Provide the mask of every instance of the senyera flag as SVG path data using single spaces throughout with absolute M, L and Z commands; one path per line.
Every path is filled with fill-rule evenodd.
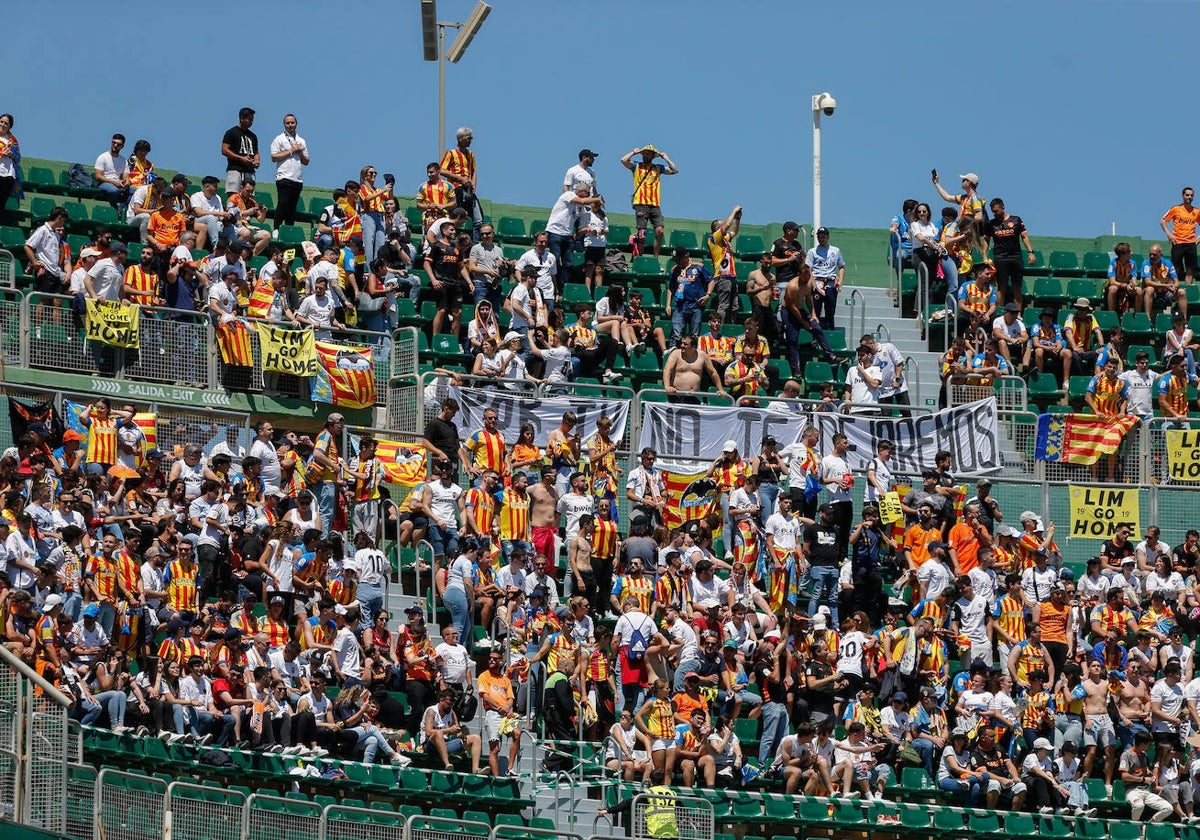
M 377 442 L 376 456 L 383 468 L 385 480 L 389 483 L 412 487 L 426 481 L 426 449 L 422 444 L 406 443 L 382 440 Z
M 715 509 L 717 494 L 717 484 L 703 472 L 697 473 L 676 473 L 663 470 L 663 477 L 666 502 L 663 512 L 663 523 L 668 529 L 673 530 L 689 522 L 702 519 Z
M 1069 463 L 1085 465 L 1095 464 L 1104 455 L 1111 455 L 1118 450 L 1125 436 L 1138 422 L 1138 418 L 1126 415 L 1113 418 L 1103 418 L 1093 415 L 1069 414 L 1066 421 L 1063 451 L 1063 459 Z
M 366 347 L 348 346 L 317 340 L 315 345 L 319 366 L 328 384 L 327 394 L 319 385 L 314 387 L 314 394 L 318 400 L 330 402 L 335 405 L 353 408 L 365 408 L 373 406 L 376 401 L 376 389 L 372 348 Z
M 223 363 L 229 366 L 248 367 L 253 366 L 253 358 L 248 327 L 245 322 L 239 319 L 231 319 L 218 324 L 216 328 L 216 335 Z

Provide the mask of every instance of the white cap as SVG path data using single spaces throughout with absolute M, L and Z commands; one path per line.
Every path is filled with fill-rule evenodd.
M 827 619 L 824 613 L 817 613 L 812 619 L 812 630 L 824 630 L 828 628 Z
M 336 604 L 334 608 L 335 610 L 335 614 L 342 616 L 346 615 L 348 611 L 344 605 L 340 604 Z
M 973 172 L 969 172 L 959 176 L 960 180 L 965 180 L 970 181 L 976 188 L 979 184 L 979 176 Z
M 1027 510 L 1020 515 L 1019 520 L 1023 523 L 1030 521 L 1035 522 L 1035 530 L 1044 530 L 1043 520 L 1035 512 Z
M 782 635 L 780 631 L 775 629 L 769 631 L 764 634 L 764 639 L 778 640 L 782 639 Z
M 719 601 L 714 598 L 708 598 L 699 602 L 699 606 L 707 610 L 708 609 L 719 607 Z
M 42 613 L 48 613 L 53 609 L 63 604 L 62 598 L 57 594 L 51 594 L 46 597 L 42 607 Z
M 81 258 L 94 257 L 98 257 L 103 254 L 100 250 L 93 247 L 86 247 L 81 250 L 80 256 Z
M 520 341 L 522 338 L 521 334 L 515 331 L 510 331 L 506 333 L 503 339 L 504 344 L 514 340 Z
M 1042 749 L 1053 750 L 1053 745 L 1047 738 L 1038 738 L 1034 741 L 1033 748 L 1035 750 Z
M 731 439 L 725 442 L 723 446 L 723 452 L 728 453 L 737 451 L 738 447 L 737 442 Z

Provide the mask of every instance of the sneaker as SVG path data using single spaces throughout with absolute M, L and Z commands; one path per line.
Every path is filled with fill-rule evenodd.
M 514 768 L 509 768 L 502 776 L 506 778 L 519 779 L 519 774 Z
M 1055 809 L 1051 806 L 1047 805 L 1039 807 L 1039 814 L 1044 815 L 1048 815 L 1053 814 Z
M 329 755 L 328 751 L 322 748 L 317 747 L 309 750 L 309 755 L 313 758 L 321 758 Z
M 607 384 L 618 382 L 623 378 L 623 374 L 612 371 L 603 373 L 602 381 Z
M 198 746 L 207 746 L 213 740 L 213 736 L 210 734 L 206 734 L 198 738 L 194 738 L 194 743 Z
M 173 743 L 179 736 L 175 733 L 168 731 L 164 730 L 157 735 L 162 740 L 169 743 Z
M 646 346 L 643 341 L 638 341 L 632 348 L 633 352 L 639 354 L 645 352 Z
M 403 769 L 411 766 L 412 760 L 408 757 L 397 752 L 393 754 L 390 760 L 391 765 L 399 767 Z
M 267 751 L 272 753 L 281 754 L 284 752 L 284 747 L 280 744 L 273 744 Z
M 116 725 L 111 727 L 111 731 L 118 734 L 123 734 L 130 731 L 132 728 L 124 725 Z
M 146 726 L 142 725 L 137 727 L 135 734 L 140 737 L 144 737 L 150 735 L 150 730 Z
M 167 740 L 171 744 L 185 742 L 190 736 L 180 733 L 169 733 Z
M 287 756 L 307 754 L 308 751 L 306 747 L 300 746 L 290 746 L 282 749 L 282 754 Z
M 862 797 L 861 791 L 852 791 L 841 798 L 844 798 L 850 800 L 856 800 Z
M 1105 791 L 1106 799 L 1112 799 L 1113 793 L 1113 785 L 1109 784 L 1105 784 Z

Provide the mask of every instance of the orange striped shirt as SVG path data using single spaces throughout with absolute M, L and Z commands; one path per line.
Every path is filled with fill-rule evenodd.
M 476 161 L 474 152 L 468 149 L 464 151 L 456 147 L 446 151 L 440 163 L 440 169 L 444 172 L 457 177 L 468 179 L 472 178 L 476 171 Z
M 177 559 L 169 564 L 168 571 L 167 602 L 171 609 L 181 612 L 195 610 L 197 601 L 197 579 L 198 569 L 194 563 L 190 564 L 190 568 Z
M 660 194 L 661 168 L 659 164 L 638 163 L 633 170 L 633 179 L 635 187 L 631 204 L 638 205 L 660 206 Z
M 464 446 L 473 456 L 474 465 L 482 470 L 491 469 L 503 476 L 505 469 L 507 448 L 503 436 L 500 432 L 489 432 L 485 429 L 481 429 L 471 436 Z
M 87 463 L 114 464 L 117 460 L 117 431 L 116 426 L 117 418 L 112 416 L 102 419 L 91 415 L 88 430 L 86 459 Z
M 749 474 L 749 464 L 742 459 L 733 464 L 722 463 L 715 471 L 715 477 L 719 491 L 727 493 L 743 485 L 745 479 Z
M 628 575 L 619 577 L 617 586 L 614 590 L 614 594 L 618 594 L 618 601 L 622 603 L 627 596 L 635 596 L 639 602 L 638 610 L 648 614 L 650 610 L 654 585 L 652 580 L 644 575 L 637 579 Z
M 368 197 L 372 190 L 365 184 L 360 186 L 359 195 L 359 199 L 360 207 L 363 212 L 383 212 L 383 205 L 384 199 L 382 194 L 372 197 Z
M 102 554 L 97 554 L 90 559 L 87 570 L 88 575 L 93 578 L 93 585 L 98 597 L 102 601 L 110 602 L 115 601 L 117 589 L 117 582 L 119 574 L 119 565 L 117 559 L 106 557 Z
M 135 592 L 140 583 L 140 568 L 138 563 L 123 549 L 118 552 L 117 558 L 119 563 L 118 570 L 120 582 L 127 593 Z
M 416 200 L 439 205 L 446 205 L 452 201 L 454 194 L 453 187 L 450 183 L 440 180 L 432 184 L 427 181 L 421 185 L 417 192 Z M 424 210 L 423 215 L 423 223 L 427 226 L 443 215 L 441 210 Z
M 342 606 L 349 606 L 356 600 L 357 594 L 357 584 L 351 585 L 347 584 L 342 578 L 335 578 L 329 585 L 328 591 L 329 597 Z
M 153 294 L 157 290 L 158 278 L 157 274 L 145 271 L 139 264 L 127 267 L 124 279 L 124 283 L 140 292 Z M 139 298 L 137 302 L 144 302 L 145 298 Z
M 994 615 L 1000 627 L 1006 634 L 1017 642 L 1024 641 L 1026 637 L 1026 626 L 1023 600 L 1007 596 L 998 601 L 994 611 Z
M 260 631 L 265 632 L 270 641 L 270 646 L 274 648 L 284 647 L 291 637 L 291 632 L 285 622 L 275 620 L 268 616 L 260 624 Z
M 464 503 L 478 534 L 485 536 L 490 536 L 492 525 L 495 519 L 496 503 L 493 496 L 480 488 L 473 488 L 466 491 Z
M 618 538 L 618 532 L 617 523 L 611 520 L 596 519 L 594 523 L 595 527 L 591 540 L 593 557 L 601 559 L 610 559 L 615 557 Z
M 646 725 L 652 738 L 659 739 L 673 739 L 675 734 L 674 723 L 674 714 L 672 705 L 669 700 L 654 700 L 652 709 L 646 719 Z
M 709 334 L 701 335 L 697 340 L 697 348 L 705 353 L 714 361 L 724 364 L 728 364 L 732 360 L 733 338 L 720 335 Z
M 500 539 L 510 541 L 515 540 L 528 541 L 530 537 L 530 525 L 529 516 L 530 500 L 527 494 L 519 494 L 510 487 L 503 492 L 499 514 Z

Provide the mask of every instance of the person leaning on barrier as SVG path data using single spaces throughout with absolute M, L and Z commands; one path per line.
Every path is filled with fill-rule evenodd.
M 664 785 L 665 775 L 662 770 L 653 770 L 650 776 L 650 784 L 646 792 L 645 821 L 647 834 L 656 837 L 671 838 L 679 836 L 677 813 L 677 802 L 675 793 L 671 788 Z M 629 812 L 632 808 L 635 798 L 629 798 L 619 801 L 610 808 L 602 808 L 597 811 L 597 817 L 601 817 Z M 630 826 L 627 822 L 625 834 L 629 834 Z

